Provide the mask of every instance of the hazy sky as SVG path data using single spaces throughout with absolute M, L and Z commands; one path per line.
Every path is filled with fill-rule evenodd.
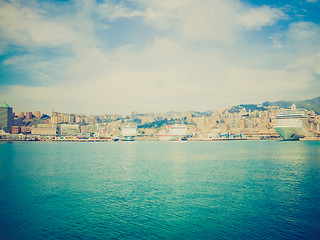
M 0 101 L 5 101 L 14 108 L 14 112 L 39 110 L 50 114 L 52 108 L 59 112 L 94 114 L 115 113 L 127 114 L 134 110 L 140 112 L 155 112 L 195 110 L 204 111 L 244 103 L 259 103 L 269 100 L 300 100 L 320 96 L 320 0 L 126 0 L 72 1 L 16 0 L 0 1 Z

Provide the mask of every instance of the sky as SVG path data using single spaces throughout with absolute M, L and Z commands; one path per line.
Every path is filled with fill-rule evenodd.
M 59 112 L 93 114 L 105 114 L 109 113 L 128 114 L 132 112 L 203 111 L 217 109 L 239 104 L 260 103 L 266 101 L 289 100 L 302 100 L 320 96 L 320 0 L 140 0 L 75 0 L 71 1 L 27 0 L 0 0 L 0 102 L 4 101 L 14 108 L 15 112 L 40 110 L 45 113 L 51 113 L 52 109 Z

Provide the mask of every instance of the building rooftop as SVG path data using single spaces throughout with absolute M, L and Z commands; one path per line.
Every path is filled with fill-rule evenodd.
M 6 102 L 2 102 L 4 103 L 0 104 L 0 107 L 7 108 L 11 108 Z

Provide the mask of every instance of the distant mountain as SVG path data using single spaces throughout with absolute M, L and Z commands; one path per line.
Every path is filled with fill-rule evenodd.
M 211 116 L 213 112 L 213 111 L 210 110 L 210 111 L 201 112 L 197 111 L 192 111 L 192 113 L 200 116 Z
M 167 117 L 176 117 L 182 115 L 180 116 L 187 114 L 195 115 L 196 116 L 211 116 L 213 112 L 213 111 L 210 110 L 202 112 L 198 111 L 194 111 L 190 110 L 191 111 L 182 112 L 178 112 L 174 111 L 166 112 L 165 115 Z
M 242 104 L 240 105 L 234 106 L 230 109 L 227 111 L 230 113 L 238 113 L 242 110 L 241 109 L 245 108 L 247 112 L 248 111 L 251 110 L 251 112 L 256 111 L 254 110 L 263 111 L 267 110 L 267 106 L 261 106 L 261 104 L 258 105 L 254 104 Z
M 278 106 L 282 108 L 290 108 L 292 104 L 294 104 L 298 107 L 296 108 L 303 108 L 308 110 L 309 111 L 314 111 L 318 116 L 320 113 L 320 97 L 315 98 L 301 101 L 283 101 L 269 102 L 265 102 L 264 101 L 263 106 L 267 107 L 270 106 Z
M 228 110 L 229 113 L 239 113 L 244 107 L 247 111 L 251 110 L 251 112 L 256 110 L 260 111 L 264 111 L 268 109 L 268 106 L 277 106 L 283 108 L 289 108 L 294 104 L 299 108 L 307 109 L 309 111 L 313 111 L 318 115 L 320 115 L 320 97 L 315 98 L 301 101 L 283 101 L 269 102 L 265 102 L 261 105 L 262 104 L 242 104 L 234 106 L 229 109 Z

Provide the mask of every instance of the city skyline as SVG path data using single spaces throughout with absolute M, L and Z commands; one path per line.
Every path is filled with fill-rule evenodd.
M 204 111 L 199 111 L 190 109 L 185 111 L 177 111 L 155 112 L 144 112 L 132 111 L 128 113 L 123 114 L 108 112 L 97 114 L 87 114 L 83 112 L 63 112 L 52 109 L 51 113 L 46 112 L 42 112 L 38 110 L 16 111 L 14 107 L 9 105 L 4 101 L 1 105 L 6 106 L 12 108 L 13 116 L 17 118 L 23 118 L 30 119 L 34 117 L 39 118 L 43 116 L 53 116 L 57 114 L 69 115 L 78 116 L 93 116 L 98 117 L 105 116 L 124 117 L 135 118 L 132 116 L 174 116 L 186 114 L 195 114 L 203 116 L 209 116 L 212 114 L 231 111 L 232 112 L 245 109 L 259 109 L 263 111 L 267 110 L 270 106 L 272 108 L 283 109 L 287 109 L 290 107 L 298 105 L 300 109 L 304 109 L 319 115 L 320 109 L 320 96 L 312 99 L 307 99 L 300 101 L 275 101 L 277 102 L 264 101 L 263 103 L 237 104 L 233 106 L 227 106 L 223 108 L 217 109 L 208 109 Z
M 204 111 L 240 104 L 282 100 L 301 100 L 318 97 L 320 86 L 320 3 L 316 0 L 293 1 L 289 4 L 278 1 L 237 0 L 168 1 L 30 1 L 0 1 L 0 92 L 1 100 L 14 107 L 15 112 L 34 111 L 38 110 L 45 113 L 51 113 L 53 107 L 60 112 L 95 114 L 113 113 L 118 114 L 130 114 L 131 112 Z

